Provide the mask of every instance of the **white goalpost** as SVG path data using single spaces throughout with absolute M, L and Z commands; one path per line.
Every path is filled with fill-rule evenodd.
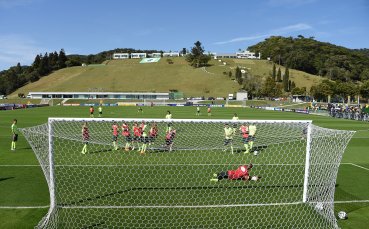
M 328 129 L 313 125 L 311 121 L 301 120 L 256 120 L 144 119 L 115 119 L 49 118 L 48 123 L 33 127 L 21 129 L 36 155 L 48 183 L 50 195 L 50 208 L 47 214 L 38 224 L 37 228 L 249 228 L 338 228 L 333 209 L 334 194 L 337 174 L 342 155 L 354 132 Z M 240 177 L 234 174 L 243 173 Z

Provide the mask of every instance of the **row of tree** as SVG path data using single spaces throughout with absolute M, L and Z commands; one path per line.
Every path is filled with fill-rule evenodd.
M 352 99 L 353 98 L 360 95 L 361 97 L 365 98 L 369 98 L 369 80 L 365 81 L 361 84 L 355 84 L 351 82 L 337 82 L 329 80 L 324 80 L 319 84 L 311 87 L 309 94 L 315 98 L 315 99 L 320 100 L 326 101 L 328 96 L 346 99 L 350 95 Z
M 58 54 L 56 51 L 49 54 L 48 53 L 36 55 L 35 59 L 31 66 L 23 66 L 19 63 L 15 66 L 8 69 L 0 72 L 0 94 L 8 95 L 20 87 L 30 82 L 34 82 L 40 79 L 40 78 L 49 74 L 53 71 L 64 68 L 68 65 L 73 66 L 71 62 L 65 54 L 64 50 L 62 48 Z
M 313 37 L 307 38 L 300 35 L 296 38 L 291 37 L 273 36 L 264 41 L 249 47 L 249 50 L 255 52 L 262 52 L 262 59 L 270 58 L 275 63 L 291 68 L 303 71 L 309 73 L 326 77 L 332 80 L 338 80 L 346 82 L 353 81 L 364 81 L 369 79 L 369 51 L 366 49 L 354 50 L 327 43 L 316 41 Z

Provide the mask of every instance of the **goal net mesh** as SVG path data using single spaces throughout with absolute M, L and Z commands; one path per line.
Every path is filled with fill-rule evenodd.
M 345 149 L 354 132 L 328 129 L 315 126 L 309 121 L 234 121 L 224 120 L 94 119 L 50 118 L 48 123 L 33 127 L 21 129 L 32 148 L 42 168 L 50 189 L 50 208 L 48 214 L 38 223 L 37 228 L 247 228 L 338 228 L 333 209 L 335 185 L 338 168 Z M 260 177 L 258 181 L 224 179 L 216 181 L 218 173 L 236 170 L 240 165 L 248 165 L 251 161 L 254 167 L 249 170 L 250 177 Z M 136 122 L 142 136 L 135 137 L 133 129 Z M 247 126 L 249 136 L 244 135 Z M 125 122 L 129 129 L 122 127 Z

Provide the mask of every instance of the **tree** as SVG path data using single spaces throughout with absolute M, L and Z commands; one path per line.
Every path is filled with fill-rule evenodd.
M 264 83 L 262 90 L 262 94 L 265 96 L 270 98 L 275 97 L 279 97 L 282 93 L 281 86 L 277 84 L 276 83 L 272 78 L 273 77 L 267 77 L 266 81 Z
M 319 84 L 311 87 L 310 92 L 310 93 L 315 99 L 320 100 L 325 100 L 329 95 L 332 96 L 334 95 L 335 86 L 335 82 L 328 80 L 324 80 Z
M 364 81 L 369 80 L 369 68 L 365 68 L 361 73 L 360 76 L 360 80 Z
M 65 54 L 64 49 L 61 49 L 59 53 L 58 64 L 59 69 L 65 68 L 66 66 L 66 62 L 68 59 Z
M 44 76 L 50 73 L 50 69 L 48 53 L 44 53 L 46 54 L 41 58 L 41 60 L 40 64 L 37 70 L 40 76 Z
M 277 77 L 277 82 L 282 82 L 281 74 L 281 70 L 282 69 L 278 68 Z
M 183 48 L 182 50 L 182 54 L 185 55 L 187 54 L 187 52 L 186 48 Z
M 262 78 L 261 76 L 257 76 L 249 75 L 247 80 L 244 80 L 243 82 L 243 86 L 242 88 L 248 92 L 248 93 L 251 97 L 260 96 L 261 94 L 261 90 L 263 85 Z
M 242 85 L 243 80 L 242 77 L 241 69 L 237 66 L 235 70 L 235 77 L 238 83 L 238 84 Z
M 59 57 L 57 52 L 55 51 L 56 52 L 51 52 L 49 55 L 49 63 L 52 70 L 57 70 L 58 68 L 58 59 Z
M 345 99 L 349 96 L 353 97 L 358 94 L 359 90 L 355 84 L 351 82 L 344 82 L 346 83 L 341 82 L 337 82 L 335 86 L 334 94 L 337 95 L 342 98 Z
M 201 43 L 202 42 L 198 41 L 193 44 L 196 46 L 192 47 L 192 48 L 190 53 L 186 56 L 186 60 L 188 61 L 190 65 L 197 68 L 200 67 L 207 65 L 211 58 L 210 55 L 205 55 L 204 52 L 205 51 L 203 47 L 202 48 Z
M 287 68 L 286 67 L 285 72 L 283 79 L 283 87 L 285 92 L 289 92 L 290 91 L 289 88 L 289 69 Z
M 360 92 L 361 96 L 363 96 L 365 98 L 369 99 L 369 80 L 366 81 L 362 84 L 360 88 Z
M 32 65 L 32 67 L 35 71 L 36 70 L 39 68 L 41 61 L 41 53 L 40 55 L 36 55 L 36 56 Z
M 276 68 L 275 64 L 273 64 L 272 77 L 275 82 L 276 80 Z
M 294 81 L 291 82 L 290 90 L 292 91 L 296 86 Z
M 291 89 L 291 93 L 294 95 L 304 95 L 306 91 L 306 87 L 302 88 L 296 87 L 292 90 Z

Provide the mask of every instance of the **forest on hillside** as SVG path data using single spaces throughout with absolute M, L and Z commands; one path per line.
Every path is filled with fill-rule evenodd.
M 330 80 L 346 82 L 353 82 L 369 80 L 369 49 L 358 49 L 354 50 L 324 42 L 317 41 L 312 37 L 306 38 L 300 35 L 296 38 L 290 37 L 272 36 L 248 48 L 249 50 L 257 53 L 261 52 L 263 59 L 271 58 L 272 61 L 286 67 L 325 77 Z

